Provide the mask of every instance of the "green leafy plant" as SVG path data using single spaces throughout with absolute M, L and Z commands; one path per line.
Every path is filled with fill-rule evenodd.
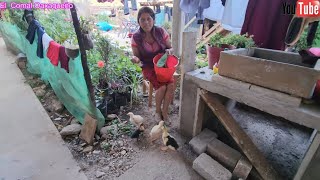
M 223 37 L 224 36 L 218 33 L 217 33 L 211 37 L 209 41 L 208 45 L 212 47 L 220 47 L 222 43 L 221 40 Z
M 250 36 L 247 34 L 240 35 L 238 34 L 230 34 L 220 39 L 221 44 L 233 45 L 234 46 L 237 48 L 250 48 L 256 45 L 252 37 L 254 36 Z
M 93 19 L 89 17 L 90 18 L 86 18 L 82 16 L 80 18 L 80 25 L 81 31 L 83 34 L 87 34 L 93 30 L 94 25 L 94 21 Z

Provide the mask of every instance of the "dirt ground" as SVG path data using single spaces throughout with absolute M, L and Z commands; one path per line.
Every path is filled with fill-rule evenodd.
M 169 133 L 175 137 L 181 147 L 176 152 L 172 151 L 162 152 L 160 148 L 163 142 L 159 141 L 152 145 L 148 141 L 149 133 L 151 129 L 156 123 L 155 119 L 153 115 L 155 110 L 154 105 L 151 111 L 147 105 L 147 98 L 141 97 L 141 101 L 135 104 L 131 108 L 130 105 L 122 107 L 118 115 L 119 119 L 110 120 L 106 122 L 106 127 L 118 123 L 118 128 L 112 129 L 108 135 L 101 136 L 100 134 L 96 134 L 94 143 L 92 148 L 88 145 L 76 135 L 63 137 L 74 157 L 79 164 L 83 172 L 87 175 L 88 179 L 127 179 L 126 177 L 133 179 L 164 179 L 197 179 L 202 179 L 196 172 L 192 170 L 192 162 L 196 157 L 190 148 L 186 139 L 179 134 L 178 111 L 179 113 L 178 104 L 178 90 L 177 90 L 174 105 L 171 106 L 170 116 L 172 123 L 169 129 Z M 56 98 L 54 93 L 50 86 L 45 84 L 40 78 L 29 73 L 24 68 L 22 71 L 25 76 L 27 81 L 37 94 L 36 90 L 40 87 L 46 92 L 43 95 L 38 97 L 48 114 L 59 131 L 67 125 L 75 123 L 71 114 L 65 108 L 58 112 L 51 110 L 50 105 L 52 99 Z M 143 135 L 138 141 L 130 138 L 130 134 L 135 130 L 129 121 L 129 116 L 125 115 L 129 112 L 140 115 L 146 120 L 146 130 Z

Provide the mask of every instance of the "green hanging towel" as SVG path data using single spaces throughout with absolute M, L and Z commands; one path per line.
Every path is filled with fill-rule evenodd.
M 166 52 L 159 60 L 157 63 L 157 66 L 160 67 L 164 67 L 166 63 L 168 56 L 168 55 Z

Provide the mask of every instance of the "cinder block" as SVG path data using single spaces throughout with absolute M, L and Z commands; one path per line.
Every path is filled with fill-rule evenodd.
M 232 173 L 220 164 L 205 153 L 202 153 L 198 158 L 197 157 L 193 163 L 193 169 L 198 173 L 204 178 L 207 180 L 230 180 L 232 177 Z
M 240 178 L 246 180 L 248 176 L 251 171 L 252 167 L 252 165 L 248 159 L 245 157 L 243 155 L 236 165 L 235 169 L 233 171 L 232 175 L 234 179 L 238 179 Z
M 193 138 L 189 143 L 189 144 L 196 153 L 199 154 L 204 153 L 206 150 L 207 146 L 212 140 L 217 138 L 217 134 L 208 129 L 204 129 L 201 133 Z
M 240 159 L 242 155 L 237 151 L 225 144 L 219 140 L 218 139 L 214 139 L 208 144 L 207 149 L 208 154 L 214 158 L 216 160 L 223 165 L 228 169 L 232 171 L 233 171 L 237 163 Z

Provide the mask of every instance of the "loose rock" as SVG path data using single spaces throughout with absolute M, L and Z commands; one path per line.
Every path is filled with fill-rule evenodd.
M 115 131 L 113 130 L 117 129 L 117 125 L 112 125 L 110 126 L 106 126 L 102 128 L 101 127 L 100 134 L 102 135 L 107 134 L 111 131 Z
M 34 92 L 35 92 L 36 96 L 41 97 L 45 95 L 46 91 L 42 89 L 40 88 L 42 87 L 35 87 L 37 88 L 33 88 Z
M 117 116 L 116 114 L 110 114 L 106 116 L 108 117 L 107 118 L 111 120 L 112 120 L 118 117 Z
M 89 146 L 87 147 L 82 151 L 85 153 L 91 152 L 93 150 L 93 146 Z
M 100 178 L 105 175 L 105 173 L 100 171 L 96 171 L 96 177 L 99 178 Z
M 51 102 L 51 110 L 55 112 L 62 112 L 64 108 L 63 104 L 59 101 L 56 99 L 52 99 Z
M 95 150 L 94 149 L 93 154 L 100 154 L 101 151 L 97 150 Z
M 60 132 L 60 133 L 62 136 L 73 135 L 79 134 L 81 130 L 81 125 L 79 124 L 71 124 L 73 125 L 69 125 L 63 128 Z

